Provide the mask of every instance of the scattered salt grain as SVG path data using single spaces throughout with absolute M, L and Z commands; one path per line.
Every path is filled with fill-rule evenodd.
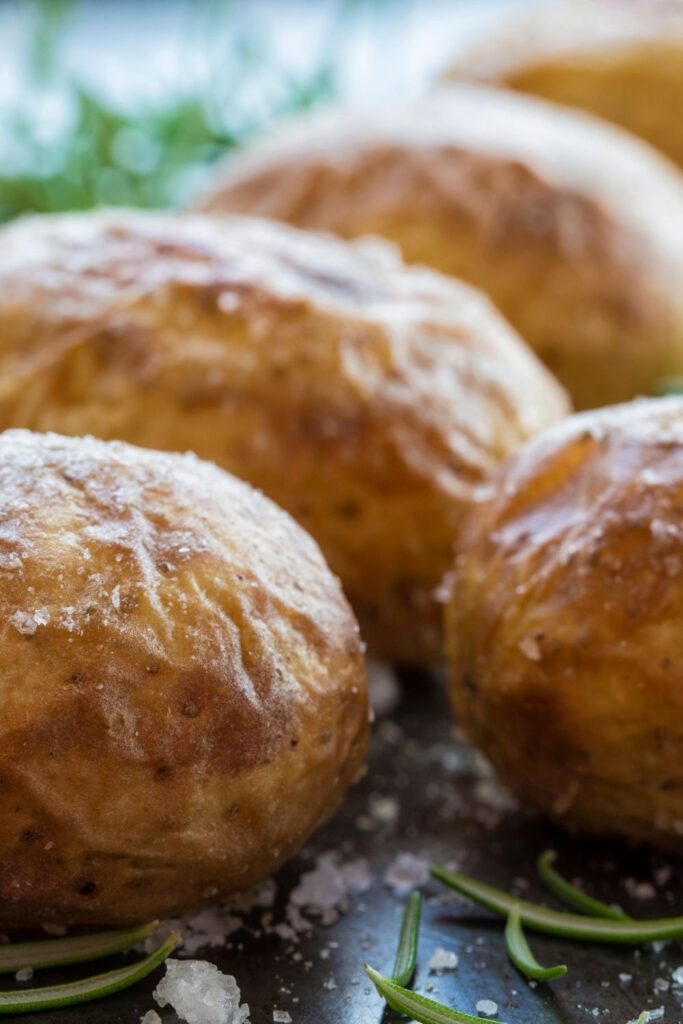
M 400 805 L 395 796 L 373 793 L 369 796 L 368 807 L 370 816 L 374 822 L 380 825 L 390 825 L 395 823 L 398 819 L 400 811 Z
M 23 982 L 28 981 L 32 979 L 34 973 L 33 968 L 29 967 L 25 967 L 17 971 L 15 975 L 16 982 Z
M 408 852 L 403 852 L 398 854 L 383 876 L 384 884 L 398 894 L 403 894 L 427 882 L 429 878 L 428 860 L 418 857 Z
M 655 993 L 658 994 L 664 993 L 668 991 L 670 986 L 669 981 L 663 978 L 659 977 L 655 979 L 653 988 Z
M 180 1018 L 190 1024 L 248 1024 L 249 1008 L 246 1004 L 240 1006 L 240 992 L 234 977 L 222 974 L 215 965 L 201 960 L 182 961 L 171 959 L 166 961 L 166 975 L 159 983 L 153 994 L 154 998 L 160 1007 L 171 1005 Z
M 647 1024 L 654 1021 L 662 1020 L 664 1017 L 664 1007 L 662 1006 L 658 1008 L 650 1011 L 643 1011 L 644 1015 L 644 1019 Z M 638 1023 L 643 1015 L 642 1013 L 638 1018 L 629 1022 L 629 1024 L 638 1024 Z
M 481 999 L 476 1004 L 476 1009 L 477 1013 L 489 1017 L 495 1016 L 498 1012 L 498 1004 L 491 1000 L 487 999 Z
M 646 900 L 653 899 L 656 895 L 655 887 L 650 882 L 638 882 L 632 878 L 626 878 L 624 881 L 624 887 L 631 898 L 639 900 Z
M 632 975 L 628 973 L 619 973 L 619 980 L 622 985 L 630 984 L 632 980 Z
M 314 868 L 301 876 L 298 886 L 290 894 L 290 905 L 294 908 L 302 908 L 314 916 L 319 916 L 324 924 L 333 924 L 348 907 L 348 896 L 352 893 L 365 891 L 369 888 L 372 878 L 367 861 L 361 858 L 344 864 L 336 851 L 328 851 L 319 857 Z
M 162 1024 L 160 1016 L 153 1010 L 149 1010 L 141 1019 L 139 1024 Z
M 367 678 L 370 703 L 374 714 L 378 717 L 382 717 L 391 713 L 399 703 L 401 694 L 400 685 L 395 672 L 389 664 L 375 659 L 367 659 Z
M 457 954 L 451 951 L 441 948 L 437 948 L 428 961 L 428 967 L 431 972 L 450 970 L 457 968 L 459 959 Z
M 26 635 L 34 635 L 39 626 L 43 626 L 48 624 L 50 620 L 50 614 L 48 608 L 40 608 L 32 612 L 18 610 L 9 617 L 9 621 L 19 633 Z
M 287 1011 L 279 1010 L 273 1010 L 273 1020 L 274 1024 L 291 1024 L 292 1020 L 291 1016 Z

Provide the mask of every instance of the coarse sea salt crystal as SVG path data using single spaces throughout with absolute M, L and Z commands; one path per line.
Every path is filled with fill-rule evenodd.
M 629 1022 L 629 1024 L 638 1024 L 642 1016 L 645 1022 L 648 1023 L 664 1019 L 664 1007 L 662 1006 L 658 1008 L 650 1011 L 645 1011 L 637 1018 Z
M 498 1012 L 498 1004 L 490 999 L 481 999 L 476 1004 L 476 1009 L 477 1013 L 489 1017 L 495 1016 Z
M 428 961 L 428 967 L 430 971 L 435 971 L 454 970 L 458 965 L 459 959 L 457 954 L 449 950 L 442 948 L 437 948 Z
M 161 1019 L 157 1012 L 153 1010 L 149 1010 L 140 1020 L 140 1024 L 162 1024 Z
M 404 894 L 428 881 L 429 877 L 428 862 L 423 858 L 418 857 L 408 852 L 398 854 L 385 873 L 383 878 L 384 884 L 398 894 Z
M 182 961 L 171 959 L 166 961 L 166 975 L 159 983 L 153 994 L 154 998 L 160 1007 L 171 1005 L 180 1018 L 188 1024 L 248 1024 L 249 1008 L 246 1004 L 240 1006 L 240 992 L 234 977 L 222 974 L 215 965 L 201 960 Z
M 364 891 L 369 887 L 372 878 L 367 861 L 363 859 L 342 863 L 340 856 L 334 851 L 328 851 L 318 858 L 315 868 L 301 876 L 298 886 L 291 893 L 289 903 L 294 908 L 305 908 L 309 913 L 321 917 L 324 924 L 332 924 L 339 918 L 339 912 L 347 909 L 347 898 L 350 893 Z
M 291 1016 L 287 1011 L 279 1010 L 273 1010 L 273 1020 L 274 1024 L 291 1024 L 292 1020 Z
M 675 986 L 683 986 L 683 966 L 678 966 L 672 973 L 672 980 Z
M 28 981 L 32 979 L 34 971 L 32 967 L 26 967 L 21 969 L 16 972 L 15 977 L 16 981 L 21 982 Z

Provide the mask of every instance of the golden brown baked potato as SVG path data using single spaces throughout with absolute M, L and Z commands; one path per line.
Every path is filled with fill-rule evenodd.
M 230 163 L 202 204 L 205 209 L 254 213 L 352 237 L 374 232 L 398 243 L 407 261 L 423 263 L 481 286 L 570 391 L 578 407 L 606 404 L 653 391 L 662 377 L 683 372 L 683 175 L 641 142 L 590 116 L 507 91 L 461 84 L 407 106 L 357 113 L 337 112 L 306 119 Z
M 568 411 L 564 393 L 482 295 L 432 273 L 404 267 L 387 246 L 361 247 L 266 222 L 136 212 L 28 219 L 0 232 L 0 427 L 17 426 L 119 439 L 157 449 L 192 450 L 255 484 L 288 510 L 317 538 L 361 619 L 364 635 L 376 651 L 397 659 L 441 656 L 441 610 L 432 593 L 452 559 L 453 540 L 475 487 L 521 442 Z
M 335 810 L 365 754 L 368 718 L 364 669 L 357 623 L 315 543 L 280 509 L 246 484 L 195 457 L 147 451 L 118 443 L 10 430 L 0 435 L 0 677 L 0 927 L 33 927 L 42 923 L 125 924 L 177 912 L 242 889 L 272 872 Z
M 621 835 L 683 849 L 683 632 L 683 399 L 645 400 L 571 418 L 530 442 L 503 467 L 464 530 L 449 609 L 447 633 L 452 669 L 452 696 L 461 724 L 520 796 L 567 824 L 596 833 Z
M 616 123 L 647 140 L 683 166 L 683 4 L 678 0 L 563 0 L 559 2 L 539 4 L 519 15 L 458 59 L 448 73 L 446 79 L 470 79 L 502 85 L 584 109 Z

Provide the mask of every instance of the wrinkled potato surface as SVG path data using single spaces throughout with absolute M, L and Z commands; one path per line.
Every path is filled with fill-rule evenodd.
M 460 722 L 495 765 L 504 780 L 529 802 L 568 825 L 599 834 L 614 834 L 683 849 L 683 496 L 683 399 L 643 401 L 573 417 L 535 440 L 508 461 L 467 523 L 453 580 L 447 630 L 451 665 L 451 692 Z
M 364 761 L 368 719 L 364 669 L 357 623 L 314 542 L 282 511 L 246 484 L 195 457 L 146 451 L 119 443 L 8 430 L 0 438 L 0 929 L 55 924 L 122 925 L 179 912 L 243 889 L 273 872 L 336 808 Z
M 663 378 L 683 373 L 683 175 L 642 141 L 583 113 L 508 91 L 463 84 L 445 88 L 410 105 L 305 117 L 228 164 L 199 204 L 207 210 L 257 214 L 350 237 L 376 233 L 398 243 L 407 262 L 425 264 L 481 287 L 568 389 L 578 408 L 603 405 L 658 391 Z
M 569 409 L 564 392 L 483 296 L 471 288 L 427 271 L 405 268 L 389 246 L 361 246 L 249 219 L 117 212 L 26 219 L 0 231 L 0 428 L 14 426 L 123 440 L 151 448 L 195 452 L 256 485 L 285 508 L 316 537 L 361 620 L 363 635 L 375 652 L 391 658 L 427 660 L 442 654 L 442 611 L 433 594 L 452 559 L 452 547 L 473 492 L 511 450 Z

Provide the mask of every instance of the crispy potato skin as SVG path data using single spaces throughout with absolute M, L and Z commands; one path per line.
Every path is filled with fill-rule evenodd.
M 554 4 L 544 3 L 509 22 L 503 29 L 459 58 L 446 75 L 447 80 L 467 79 L 505 86 L 583 109 L 615 123 L 648 141 L 683 167 L 683 10 L 678 0 L 565 0 Z
M 461 84 L 437 92 L 411 106 L 354 113 L 342 111 L 302 120 L 231 163 L 200 202 L 203 209 L 264 215 L 309 228 L 329 230 L 348 238 L 370 233 L 382 235 L 398 244 L 407 262 L 425 264 L 468 281 L 483 289 L 569 390 L 578 408 L 607 404 L 655 391 L 664 377 L 683 372 L 683 298 L 679 284 L 683 271 L 683 178 L 671 164 L 636 139 L 588 115 L 507 91 Z
M 447 630 L 451 668 L 451 694 L 461 724 L 520 796 L 568 825 L 599 834 L 615 834 L 683 849 L 683 474 L 683 399 L 643 400 L 571 418 L 532 441 L 505 465 L 466 527 L 453 580 Z
M 248 219 L 145 214 L 137 212 L 34 219 L 15 224 L 0 233 L 0 425 L 121 439 L 150 448 L 195 452 L 258 486 L 287 510 L 316 537 L 362 621 L 363 635 L 374 651 L 395 659 L 426 660 L 442 656 L 442 613 L 433 593 L 451 562 L 453 542 L 472 494 L 513 448 L 568 411 L 566 395 L 482 295 L 427 271 L 404 268 L 389 246 L 360 246 Z
M 0 928 L 31 927 L 43 923 L 121 925 L 179 912 L 242 889 L 265 877 L 297 849 L 315 827 L 332 814 L 363 763 L 367 743 L 368 715 L 364 667 L 357 623 L 316 545 L 288 516 L 251 487 L 195 457 L 146 451 L 118 443 L 10 431 L 0 434 Z

